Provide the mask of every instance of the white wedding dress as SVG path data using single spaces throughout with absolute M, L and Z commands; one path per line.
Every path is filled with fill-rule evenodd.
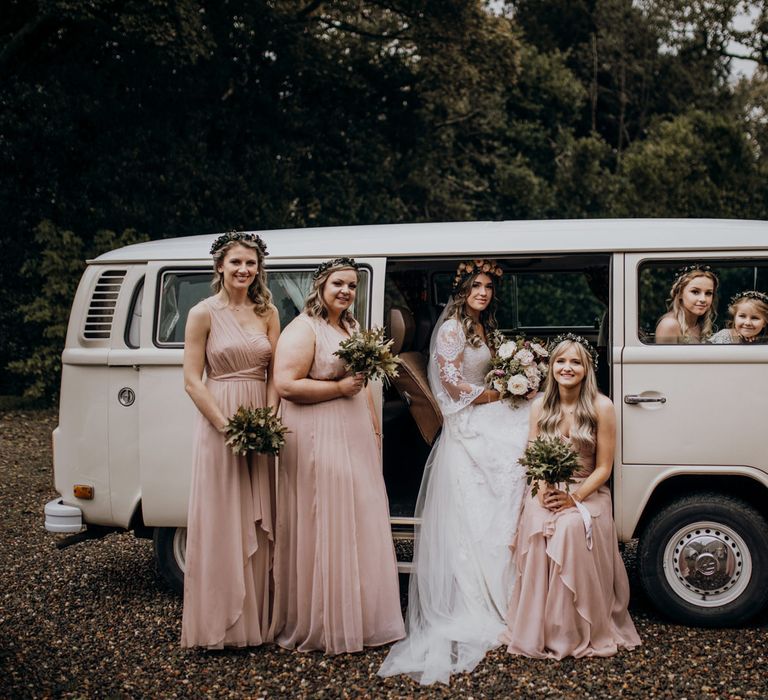
M 513 584 L 510 545 L 515 534 L 526 484 L 524 470 L 517 462 L 527 444 L 529 403 L 525 401 L 516 409 L 505 401 L 474 405 L 470 404 L 483 390 L 491 354 L 486 344 L 476 348 L 468 344 L 458 321 L 439 321 L 431 343 L 429 370 L 430 385 L 444 415 L 443 430 L 428 459 L 416 507 L 416 516 L 422 520 L 415 533 L 414 568 L 410 580 L 406 638 L 393 646 L 378 673 L 382 676 L 406 674 L 423 684 L 448 683 L 452 673 L 472 671 L 489 649 L 498 645 Z

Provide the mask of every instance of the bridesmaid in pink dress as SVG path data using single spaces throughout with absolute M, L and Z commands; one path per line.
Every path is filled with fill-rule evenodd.
M 541 488 L 536 497 L 526 494 L 523 511 L 513 545 L 514 559 L 518 574 L 507 616 L 507 630 L 501 637 L 510 653 L 536 658 L 554 658 L 615 655 L 619 649 L 632 649 L 641 643 L 628 612 L 629 582 L 618 548 L 609 488 L 606 483 L 611 473 L 615 446 L 615 417 L 613 404 L 608 397 L 598 393 L 594 365 L 596 354 L 591 345 L 581 337 L 568 334 L 556 344 L 550 356 L 549 373 L 544 395 L 533 403 L 530 419 L 530 441 L 539 435 L 556 436 L 569 441 L 580 454 L 582 469 L 568 493 L 562 490 Z
M 278 511 L 274 570 L 275 596 L 273 631 L 278 645 L 300 651 L 321 650 L 329 654 L 361 651 L 364 646 L 385 644 L 404 637 L 398 581 L 380 453 L 380 436 L 368 388 L 364 390 L 362 375 L 347 376 L 342 360 L 332 354 L 358 326 L 348 309 L 354 301 L 358 280 L 357 265 L 347 257 L 326 262 L 316 271 L 303 313 L 289 324 L 281 336 L 276 353 L 275 381 L 282 400 L 282 421 L 291 430 L 278 462 Z
M 263 264 L 267 249 L 258 236 L 235 232 L 220 236 L 212 245 L 215 295 L 197 304 L 189 313 L 185 334 L 184 369 L 185 387 L 198 410 L 194 431 L 192 475 L 187 530 L 182 633 L 181 646 L 216 649 L 259 645 L 270 640 L 270 573 L 273 549 L 274 460 L 264 455 L 235 456 L 225 443 L 224 426 L 239 406 L 277 405 L 278 398 L 271 381 L 272 355 L 280 330 L 277 309 L 271 304 Z

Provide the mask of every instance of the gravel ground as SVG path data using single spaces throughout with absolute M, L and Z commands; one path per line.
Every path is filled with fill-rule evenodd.
M 686 628 L 661 619 L 635 586 L 631 610 L 644 646 L 610 659 L 547 661 L 521 659 L 496 650 L 471 674 L 455 678 L 450 685 L 423 689 L 406 678 L 380 680 L 375 674 L 387 649 L 337 657 L 294 653 L 274 647 L 222 652 L 184 651 L 179 646 L 182 600 L 166 588 L 154 569 L 151 542 L 128 535 L 114 535 L 59 551 L 54 547 L 55 538 L 43 530 L 43 506 L 52 496 L 50 433 L 57 419 L 52 412 L 0 411 L 0 503 L 4 514 L 4 545 L 0 554 L 0 697 L 115 698 L 163 697 L 334 698 L 678 698 L 768 698 L 768 614 L 746 628 L 718 630 Z M 632 582 L 637 581 L 633 547 L 628 545 L 624 555 Z

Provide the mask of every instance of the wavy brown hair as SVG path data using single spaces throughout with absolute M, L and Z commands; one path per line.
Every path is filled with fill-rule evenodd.
M 308 294 L 305 299 L 303 312 L 309 316 L 328 320 L 328 311 L 323 299 L 323 293 L 325 285 L 332 274 L 344 270 L 351 270 L 355 272 L 359 284 L 359 270 L 346 262 L 338 265 L 329 267 L 323 270 L 317 277 L 313 278 L 312 285 Z M 357 323 L 353 315 L 348 308 L 341 315 L 340 322 L 346 326 L 349 331 L 356 327 Z
M 571 348 L 576 348 L 585 370 L 585 375 L 580 387 L 577 403 L 573 416 L 573 422 L 569 438 L 576 449 L 594 446 L 597 423 L 597 414 L 595 410 L 595 400 L 598 394 L 598 389 L 592 357 L 581 343 L 571 340 L 563 340 L 550 352 L 549 367 L 544 389 L 542 408 L 537 425 L 541 436 L 563 438 L 559 426 L 565 417 L 560 404 L 559 386 L 554 377 L 554 362 L 562 353 Z
M 228 252 L 237 245 L 247 248 L 256 252 L 258 264 L 258 271 L 247 291 L 248 298 L 254 303 L 254 312 L 260 316 L 266 314 L 270 308 L 272 300 L 272 295 L 267 284 L 264 262 L 265 257 L 261 248 L 256 242 L 245 239 L 243 240 L 235 240 L 225 244 L 215 251 L 212 256 L 214 268 L 211 286 L 215 294 L 223 289 L 227 294 L 223 281 L 223 275 L 218 269 L 223 262 Z
M 454 319 L 459 322 L 468 343 L 475 348 L 483 344 L 483 338 L 476 332 L 474 322 L 466 310 L 466 301 L 472 289 L 472 285 L 479 275 L 484 274 L 491 279 L 493 290 L 492 299 L 488 306 L 480 315 L 480 321 L 485 331 L 487 338 L 498 326 L 495 314 L 497 306 L 496 281 L 497 276 L 481 271 L 462 281 L 447 304 L 445 319 Z

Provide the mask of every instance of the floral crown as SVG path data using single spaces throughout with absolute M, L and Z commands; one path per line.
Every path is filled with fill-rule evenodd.
M 481 273 L 485 273 L 492 277 L 500 277 L 503 273 L 502 269 L 495 260 L 475 259 L 459 263 L 452 285 L 452 288 L 454 292 L 459 288 L 464 281 L 469 278 Z
M 313 279 L 317 279 L 329 269 L 337 267 L 349 267 L 358 270 L 359 266 L 352 257 L 340 257 L 326 261 L 319 265 L 313 274 Z
M 709 272 L 717 278 L 717 276 L 709 265 L 705 264 L 689 264 L 676 270 L 675 277 L 673 285 L 677 283 L 682 277 L 689 273 L 694 271 Z
M 213 255 L 224 246 L 232 242 L 249 242 L 255 244 L 259 249 L 262 254 L 265 258 L 268 254 L 266 245 L 258 235 L 239 231 L 231 231 L 221 235 L 214 240 L 209 253 Z
M 560 343 L 567 341 L 575 342 L 581 345 L 586 350 L 592 361 L 595 371 L 598 367 L 598 356 L 597 351 L 593 345 L 585 338 L 570 332 L 554 337 L 549 343 L 547 348 L 550 353 L 551 354 Z
M 738 301 L 742 299 L 748 299 L 761 301 L 765 304 L 768 304 L 768 294 L 763 293 L 755 290 L 741 291 L 730 298 L 729 305 L 733 305 Z

